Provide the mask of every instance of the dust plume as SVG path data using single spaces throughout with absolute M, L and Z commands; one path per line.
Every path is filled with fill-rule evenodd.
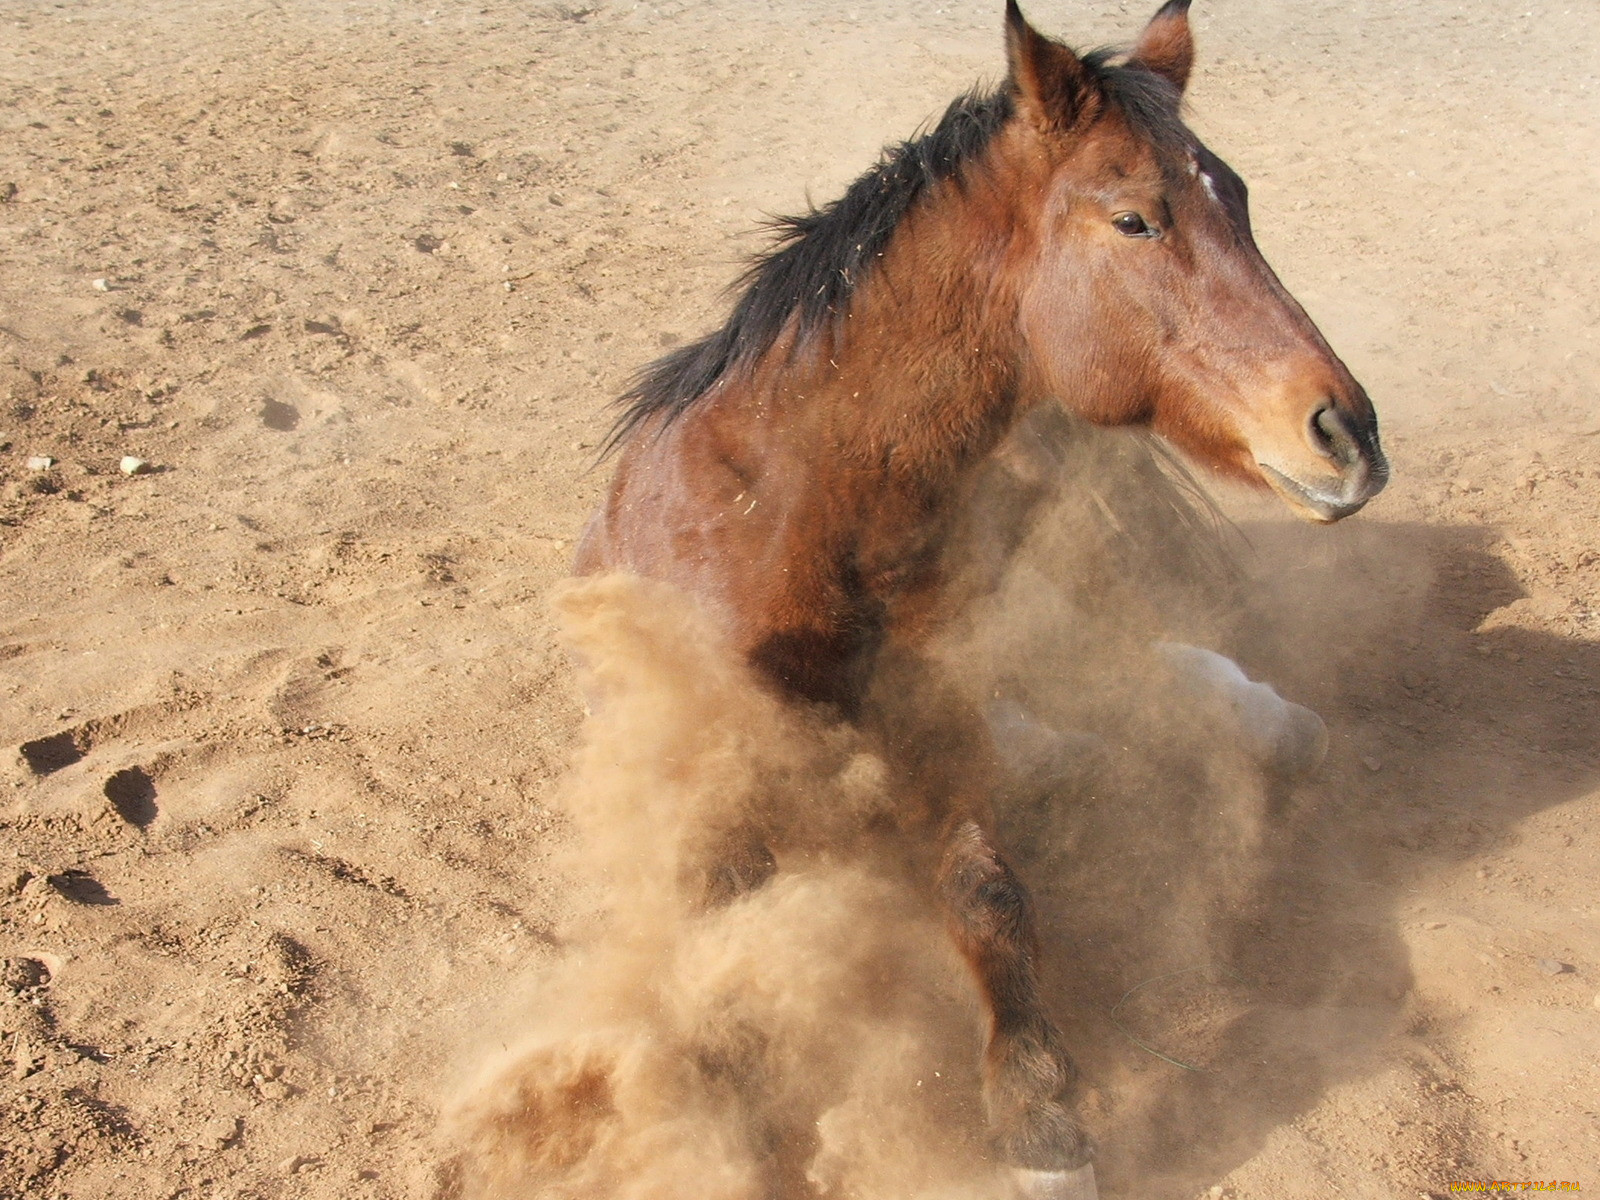
M 459 1155 L 452 1187 L 467 1197 L 745 1198 L 816 1193 L 873 1197 L 982 1195 L 984 1164 L 976 1073 L 980 1028 L 963 967 L 945 938 L 935 906 L 884 857 L 856 852 L 886 801 L 882 767 L 852 732 L 785 707 L 757 686 L 703 613 L 671 588 L 629 577 L 570 582 L 557 604 L 593 709 L 565 794 L 583 874 L 596 888 L 592 926 L 541 993 L 523 1045 L 491 1067 L 460 1104 L 449 1134 Z M 719 902 L 717 873 L 749 828 L 760 828 L 778 861 L 770 883 Z
M 1283 780 L 1306 775 L 1320 757 L 1320 729 L 1295 730 L 1268 744 L 1273 719 L 1293 716 L 1271 690 L 1251 683 L 1206 646 L 1237 654 L 1246 545 L 1208 496 L 1162 444 L 1146 435 L 1097 430 L 1060 412 L 1031 413 L 1004 446 L 973 507 L 969 600 L 936 650 L 942 666 L 986 715 L 1003 765 L 996 817 L 1003 841 L 1043 900 L 1042 922 L 1050 924 L 1049 896 L 1062 896 L 1061 923 L 1093 941 L 1126 942 L 1121 926 L 1145 924 L 1136 940 L 1167 939 L 1173 960 L 1202 961 L 1213 951 L 1204 928 L 1223 897 L 1249 892 L 1264 819 Z M 998 544 L 1005 550 L 998 570 L 980 557 Z M 1104 907 L 1106 927 L 1092 931 L 1085 918 Z M 1139 916 L 1159 912 L 1158 932 Z
M 591 712 L 562 800 L 574 826 L 569 873 L 585 887 L 583 928 L 520 1022 L 526 1037 L 465 1090 L 447 1130 L 454 1161 L 446 1192 L 463 1200 L 604 1200 L 1003 1197 L 1006 1180 L 986 1147 L 978 1074 L 982 1024 L 966 969 L 945 934 L 939 904 L 888 833 L 895 807 L 885 766 L 856 729 L 776 699 L 723 643 L 713 618 L 673 588 L 629 576 L 569 581 L 555 603 Z M 1081 1113 L 1098 1135 L 1126 1155 L 1184 1128 L 1158 1087 L 1129 1076 L 1148 1062 L 1199 1070 L 1222 1058 L 1249 999 L 1231 947 L 1260 890 L 1273 808 L 1322 753 L 1322 723 L 1202 646 L 1226 642 L 1238 576 L 1226 526 L 1155 443 L 1037 417 L 1019 428 L 978 490 L 957 560 L 959 608 L 935 654 L 943 675 L 988 722 L 997 761 L 996 829 L 1036 897 L 1049 1004 L 1090 1079 Z M 884 719 L 912 723 L 942 702 L 921 688 Z

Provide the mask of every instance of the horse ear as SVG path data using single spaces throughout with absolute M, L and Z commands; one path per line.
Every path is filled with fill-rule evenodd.
M 1194 46 L 1187 14 L 1191 0 L 1167 0 L 1145 28 L 1128 60 L 1130 64 L 1142 67 L 1166 78 L 1181 92 L 1186 84 L 1193 64 Z
M 1039 33 L 1028 23 L 1015 0 L 1006 0 L 1006 45 L 1010 76 L 1017 93 L 1020 112 L 1042 130 L 1064 131 L 1073 125 L 1086 107 L 1092 93 L 1092 86 L 1082 62 L 1070 48 Z

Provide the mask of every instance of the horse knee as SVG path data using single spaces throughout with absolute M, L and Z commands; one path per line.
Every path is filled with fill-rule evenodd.
M 998 854 L 977 822 L 967 821 L 959 825 L 948 842 L 941 869 L 941 892 L 958 938 L 969 957 L 976 951 L 986 959 L 1017 958 L 1016 966 L 1031 969 L 1035 950 L 1032 903 L 1025 886 Z

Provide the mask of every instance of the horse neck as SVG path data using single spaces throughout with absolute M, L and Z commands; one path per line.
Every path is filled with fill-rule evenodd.
M 1002 232 L 1015 224 L 996 191 L 985 182 L 964 188 L 947 185 L 906 217 L 890 244 L 880 267 L 858 290 L 821 377 L 825 390 L 848 415 L 838 425 L 843 450 L 852 461 L 886 470 L 895 486 L 926 493 L 948 489 L 997 444 L 1012 422 L 1017 406 L 1017 358 L 1016 305 L 1005 270 L 1008 249 Z

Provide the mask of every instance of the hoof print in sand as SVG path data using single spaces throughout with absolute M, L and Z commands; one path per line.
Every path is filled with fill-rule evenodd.
M 123 821 L 142 830 L 149 826 L 158 814 L 154 781 L 144 768 L 136 766 L 118 771 L 107 779 L 103 791 L 114 810 Z
M 114 906 L 121 903 L 102 884 L 84 871 L 75 868 L 48 876 L 48 883 L 56 892 L 73 903 L 89 906 Z
M 297 407 L 292 404 L 265 398 L 259 414 L 262 423 L 266 428 L 279 432 L 292 432 L 300 425 L 301 415 Z
M 34 775 L 42 777 L 82 760 L 87 748 L 79 744 L 76 730 L 69 730 L 24 743 L 20 746 L 20 754 Z
M 17 751 L 35 777 L 44 777 L 81 761 L 101 743 L 127 734 L 130 726 L 143 727 L 167 718 L 172 712 L 181 710 L 184 705 L 171 703 L 134 709 L 104 717 L 93 718 L 69 729 L 21 743 Z

